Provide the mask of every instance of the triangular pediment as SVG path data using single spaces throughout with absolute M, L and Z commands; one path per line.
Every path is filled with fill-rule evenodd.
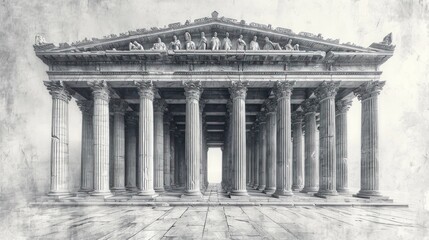
M 243 20 L 240 21 L 232 18 L 218 17 L 218 12 L 213 12 L 211 17 L 202 18 L 191 21 L 173 23 L 163 28 L 154 27 L 150 29 L 138 29 L 134 31 L 129 31 L 118 35 L 112 34 L 101 39 L 97 38 L 87 39 L 69 44 L 67 43 L 62 43 L 58 46 L 49 43 L 40 42 L 36 43 L 35 47 L 36 51 L 51 52 L 71 52 L 104 51 L 113 50 L 124 51 L 129 50 L 129 43 L 136 41 L 143 46 L 145 50 L 150 50 L 160 37 L 169 49 L 170 44 L 173 40 L 173 36 L 177 36 L 183 50 L 185 43 L 185 33 L 189 32 L 192 37 L 192 41 L 198 44 L 201 38 L 201 32 L 204 32 L 210 46 L 210 40 L 216 31 L 221 42 L 225 37 L 229 32 L 229 38 L 232 42 L 232 49 L 237 49 L 237 39 L 242 35 L 245 42 L 249 44 L 253 37 L 257 36 L 259 45 L 263 48 L 265 44 L 264 38 L 267 37 L 273 42 L 278 43 L 284 49 L 288 41 L 292 40 L 292 45 L 298 45 L 300 51 L 322 51 L 327 52 L 331 51 L 346 52 L 366 52 L 393 51 L 394 46 L 381 43 L 378 43 L 368 48 L 358 46 L 349 43 L 341 44 L 338 39 L 323 38 L 321 34 L 313 34 L 304 32 L 296 33 L 289 29 L 280 27 L 273 27 L 269 24 L 249 23 Z M 378 48 L 373 46 L 382 46 Z

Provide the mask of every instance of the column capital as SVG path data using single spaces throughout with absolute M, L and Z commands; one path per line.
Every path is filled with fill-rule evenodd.
M 93 101 L 91 100 L 77 100 L 76 102 L 79 108 L 82 112 L 84 114 L 92 114 L 93 112 Z
M 229 115 L 232 114 L 233 107 L 233 103 L 231 99 L 228 99 L 226 104 L 227 112 L 228 112 L 227 116 L 229 119 Z
M 100 98 L 106 101 L 108 101 L 110 97 L 110 94 L 109 87 L 106 81 L 102 80 L 98 81 L 94 81 L 88 82 L 88 84 L 92 90 L 92 93 L 94 97 Z
M 292 111 L 291 118 L 292 124 L 302 123 L 304 114 L 303 111 L 294 111 L 293 113 Z
M 305 114 L 310 113 L 314 113 L 318 111 L 319 105 L 317 99 L 313 98 L 309 98 L 302 102 L 301 106 Z
M 138 92 L 141 98 L 148 98 L 146 99 L 153 100 L 154 98 L 154 87 L 153 82 L 149 80 L 150 81 L 134 81 L 134 85 L 136 85 L 138 89 Z
M 340 82 L 338 81 L 324 81 L 318 86 L 314 92 L 319 102 L 327 98 L 334 98 L 339 88 Z
M 289 98 L 292 94 L 293 86 L 294 86 L 296 82 L 294 81 L 278 81 L 275 86 L 274 91 L 275 96 L 279 99 L 286 97 Z
M 67 87 L 66 87 L 62 81 L 50 81 L 48 82 L 44 82 L 44 84 L 47 88 L 52 98 L 59 99 L 65 101 L 69 101 L 71 98 L 72 93 L 73 95 L 73 91 Z
M 125 101 L 121 99 L 112 99 L 110 102 L 111 112 L 115 114 L 115 113 L 124 115 L 128 107 L 128 103 Z
M 184 85 L 185 95 L 187 100 L 191 100 L 193 99 L 199 101 L 202 91 L 202 86 L 200 81 L 193 81 L 189 80 L 191 81 L 183 81 L 182 84 Z
M 231 88 L 230 86 L 229 90 L 231 97 L 232 98 L 230 99 L 239 98 L 245 99 L 246 97 L 248 82 L 238 81 L 232 81 L 231 84 Z
M 371 81 L 363 84 L 355 90 L 354 89 L 354 93 L 358 98 L 360 100 L 364 100 L 374 96 L 377 96 L 380 92 L 385 84 L 385 82 L 383 81 Z
M 277 107 L 277 103 L 276 99 L 272 98 L 267 99 L 264 103 L 264 105 L 267 111 L 267 115 L 269 113 L 274 113 L 276 111 Z
M 155 99 L 153 104 L 154 108 L 154 112 L 159 112 L 164 113 L 167 109 L 167 105 L 165 101 L 166 100 L 160 99 Z
M 200 99 L 199 105 L 199 109 L 201 113 L 202 113 L 205 107 L 207 100 L 205 99 Z
M 127 114 L 125 116 L 125 120 L 127 125 L 137 125 L 139 118 L 139 117 L 136 112 L 132 111 L 133 112 L 127 112 Z
M 339 100 L 337 101 L 336 102 L 336 114 L 340 114 L 345 113 L 349 110 L 352 104 L 352 101 L 350 100 Z

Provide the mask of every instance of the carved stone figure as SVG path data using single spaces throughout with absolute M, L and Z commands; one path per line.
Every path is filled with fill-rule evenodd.
M 380 43 L 386 45 L 391 45 L 392 43 L 392 33 L 390 33 L 384 37 L 382 42 Z
M 222 45 L 222 49 L 225 50 L 231 50 L 232 48 L 232 43 L 230 39 L 229 38 L 229 34 L 230 33 L 226 32 L 226 36 L 223 40 Z
M 44 37 L 40 35 L 36 35 L 35 38 L 35 45 L 39 46 L 42 45 L 46 44 L 46 41 Z
M 249 50 L 260 50 L 259 43 L 257 41 L 257 36 L 254 36 L 252 41 L 250 43 Z
M 207 40 L 205 36 L 205 33 L 203 32 L 201 32 L 201 37 L 200 42 L 198 48 L 200 50 L 206 50 L 207 48 Z
M 155 42 L 152 48 L 150 49 L 153 50 L 159 50 L 163 51 L 167 50 L 167 48 L 165 44 L 166 43 L 164 43 L 160 40 L 162 39 L 158 37 L 157 40 L 156 44 Z
M 279 43 L 275 43 L 271 41 L 270 41 L 268 37 L 265 37 L 265 44 L 263 50 L 280 50 L 282 49 Z
M 217 36 L 217 32 L 214 32 L 214 34 L 211 40 L 211 46 L 212 50 L 219 50 L 220 46 L 220 41 L 218 37 Z
M 238 47 L 237 45 L 237 50 L 246 50 L 247 45 L 245 41 L 243 39 L 243 35 L 240 35 L 239 39 L 237 41 Z
M 196 47 L 195 43 L 191 40 L 191 36 L 189 32 L 186 32 L 185 35 L 186 42 L 185 49 L 188 50 L 195 50 L 196 48 Z
M 299 51 L 299 44 L 295 44 L 293 48 L 295 51 Z
M 129 50 L 132 51 L 139 51 L 144 50 L 143 46 L 136 41 L 132 42 L 130 42 L 129 45 Z
M 176 35 L 173 36 L 173 40 L 170 44 L 172 50 L 180 50 L 181 46 L 180 40 L 178 39 Z
M 294 47 L 292 45 L 292 39 L 289 39 L 287 44 L 285 46 L 285 50 L 288 51 L 293 51 L 294 49 Z

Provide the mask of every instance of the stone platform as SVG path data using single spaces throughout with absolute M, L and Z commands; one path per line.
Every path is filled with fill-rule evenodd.
M 294 196 L 289 197 L 275 198 L 270 195 L 265 194 L 258 190 L 248 189 L 249 196 L 243 197 L 231 197 L 221 189 L 220 184 L 210 184 L 203 194 L 201 198 L 183 198 L 183 188 L 176 188 L 171 191 L 160 193 L 157 197 L 151 198 L 139 198 L 133 193 L 127 192 L 110 196 L 104 198 L 88 196 L 89 195 L 79 194 L 67 197 L 59 198 L 46 197 L 46 196 L 36 198 L 30 205 L 56 205 L 71 206 L 102 205 L 113 206 L 118 205 L 141 206 L 375 206 L 408 207 L 408 204 L 402 203 L 396 203 L 391 199 L 366 199 L 353 197 L 351 193 L 347 195 L 342 195 L 326 198 L 313 197 L 313 193 L 307 193 L 294 192 Z

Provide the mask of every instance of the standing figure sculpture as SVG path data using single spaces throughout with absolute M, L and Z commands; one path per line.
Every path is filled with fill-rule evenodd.
M 229 38 L 229 34 L 230 33 L 226 32 L 226 36 L 223 40 L 222 45 L 222 49 L 225 50 L 231 50 L 232 48 L 232 43 L 230 39 Z
M 292 39 L 289 39 L 287 44 L 285 46 L 285 50 L 288 51 L 293 51 L 294 49 L 292 45 Z
M 185 47 L 186 50 L 195 50 L 196 48 L 196 47 L 195 43 L 191 40 L 191 36 L 189 32 L 186 32 L 185 35 L 186 42 Z
M 198 50 L 206 50 L 207 48 L 207 40 L 205 36 L 205 33 L 203 32 L 201 32 L 201 37 L 200 42 L 198 48 Z
M 265 44 L 263 50 L 280 50 L 282 49 L 279 43 L 275 43 L 271 41 L 270 41 L 268 37 L 265 37 Z
M 254 36 L 252 41 L 250 43 L 249 50 L 260 50 L 259 43 L 257 41 L 257 36 Z
M 211 40 L 211 49 L 214 50 L 219 50 L 220 46 L 220 41 L 218 37 L 217 36 L 217 32 L 214 32 L 214 34 Z
M 143 46 L 136 41 L 132 42 L 130 42 L 129 45 L 129 50 L 132 51 L 144 50 Z
M 180 40 L 178 39 L 176 35 L 173 36 L 173 40 L 170 44 L 172 50 L 180 50 L 181 46 Z
M 157 40 L 157 42 L 153 44 L 153 48 L 152 46 L 151 50 L 158 50 L 163 51 L 167 50 L 167 48 L 165 44 L 166 43 L 164 43 L 160 40 L 162 39 L 158 37 Z
M 300 51 L 299 48 L 299 44 L 295 44 L 293 48 L 295 51 Z
M 237 45 L 237 50 L 246 50 L 247 45 L 245 41 L 243 39 L 243 35 L 240 35 L 239 39 L 237 41 L 238 47 Z

